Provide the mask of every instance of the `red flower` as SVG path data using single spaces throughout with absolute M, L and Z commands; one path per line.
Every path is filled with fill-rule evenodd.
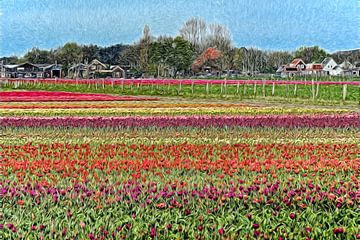
M 290 213 L 289 217 L 290 217 L 292 220 L 296 218 L 296 214 L 294 213 Z

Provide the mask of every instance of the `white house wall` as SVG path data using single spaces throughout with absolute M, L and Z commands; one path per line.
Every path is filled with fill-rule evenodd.
M 331 72 L 337 65 L 337 64 L 332 58 L 327 64 L 323 66 L 323 70 L 326 71 L 327 71 Z

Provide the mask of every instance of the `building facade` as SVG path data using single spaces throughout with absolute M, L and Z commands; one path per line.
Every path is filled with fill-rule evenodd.
M 61 65 L 55 64 L 34 64 L 27 62 L 26 63 L 18 64 L 7 65 L 1 64 L 0 65 L 1 72 L 0 75 L 1 78 L 53 78 L 58 77 L 58 78 L 62 77 L 62 69 Z
M 96 59 L 95 59 L 89 63 L 91 64 L 84 63 L 80 63 L 73 66 L 68 69 L 68 72 L 67 77 L 75 79 L 76 78 L 90 78 L 88 79 L 103 78 L 109 77 L 114 78 L 126 78 L 126 73 L 124 69 L 117 65 L 107 65 L 103 63 Z

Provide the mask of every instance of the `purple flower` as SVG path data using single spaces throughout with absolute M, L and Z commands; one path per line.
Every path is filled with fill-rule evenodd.
M 151 227 L 150 233 L 150 237 L 153 238 L 156 236 L 156 229 L 154 226 L 152 229 Z
M 95 238 L 94 234 L 93 233 L 89 233 L 88 237 L 89 237 L 90 240 L 94 240 Z
M 219 235 L 223 235 L 225 231 L 223 230 L 225 229 L 221 228 L 218 230 Z
M 254 232 L 254 236 L 257 237 L 259 237 L 261 233 L 260 231 L 256 230 Z
M 168 230 L 171 230 L 172 229 L 172 225 L 170 224 L 168 224 L 167 227 Z
M 254 222 L 253 227 L 254 229 L 258 229 L 259 228 L 259 224 L 255 223 Z
M 40 228 L 40 231 L 42 231 L 47 227 L 45 225 L 41 224 L 39 228 Z
M 3 229 L 4 227 L 4 225 L 2 224 L 0 224 L 0 229 Z
M 336 234 L 340 234 L 345 232 L 345 229 L 341 227 L 339 228 L 334 228 L 333 233 Z
M 289 219 L 293 219 L 292 220 L 296 218 L 296 214 L 294 213 L 290 213 L 289 217 L 291 218 Z
M 9 223 L 5 226 L 8 226 L 6 227 L 10 229 L 14 228 L 14 225 L 11 223 Z

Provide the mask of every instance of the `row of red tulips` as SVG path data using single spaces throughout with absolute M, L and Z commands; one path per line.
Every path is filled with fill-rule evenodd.
M 360 127 L 360 114 L 340 114 L 336 115 L 274 115 L 252 116 L 209 116 L 203 115 L 195 116 L 148 116 L 142 117 L 138 116 L 116 117 L 0 117 L 0 126 L 4 127 L 82 127 L 161 127 L 159 128 L 168 127 L 284 127 L 288 128 L 305 127 L 318 127 L 322 128 L 329 127 L 341 128 Z
M 10 168 L 12 173 L 29 173 L 39 175 L 46 175 L 54 171 L 60 174 L 56 175 L 61 178 L 79 176 L 86 178 L 89 173 L 99 170 L 107 173 L 124 171 L 131 172 L 150 171 L 166 169 L 189 170 L 203 171 L 209 173 L 219 172 L 231 175 L 242 169 L 249 171 L 261 172 L 262 170 L 271 171 L 279 169 L 296 172 L 303 171 L 314 171 L 327 170 L 336 172 L 356 170 L 360 169 L 360 148 L 355 144 L 256 144 L 228 144 L 224 145 L 202 144 L 190 144 L 186 143 L 153 145 L 137 144 L 107 144 L 95 146 L 88 144 L 68 144 L 54 143 L 52 144 L 28 144 L 16 146 L 0 145 L 0 156 L 3 160 L 0 166 L 0 174 L 7 175 Z
M 13 101 L 22 102 L 38 102 L 61 101 L 136 101 L 155 100 L 159 100 L 155 98 L 138 97 L 128 96 L 116 96 L 105 94 L 83 93 L 66 92 L 32 91 L 10 91 L 8 92 L 0 92 L 0 102 L 15 102 Z

